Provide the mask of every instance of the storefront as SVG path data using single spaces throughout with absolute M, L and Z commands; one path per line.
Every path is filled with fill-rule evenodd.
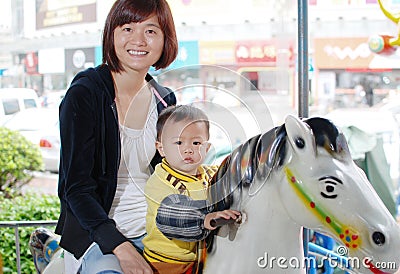
M 86 48 L 66 49 L 65 52 L 65 71 L 68 79 L 70 79 L 80 71 L 81 71 L 87 68 L 95 66 L 95 48 L 91 47 L 92 48 Z
M 238 66 L 238 71 L 244 78 L 249 79 L 250 83 L 246 82 L 241 85 L 241 89 L 243 93 L 250 92 L 253 90 L 275 94 L 290 94 L 293 90 L 293 71 L 295 57 L 293 50 L 293 41 L 286 43 L 283 48 L 278 45 L 279 41 L 270 39 L 272 40 L 248 41 L 239 41 L 236 43 L 235 56 L 236 62 Z
M 319 38 L 314 40 L 314 46 L 315 52 L 313 58 L 316 71 L 316 76 L 312 95 L 316 103 L 326 105 L 332 107 L 353 107 L 361 105 L 373 105 L 377 103 L 390 93 L 397 92 L 400 85 L 400 54 L 386 55 L 378 55 L 371 52 L 368 46 L 368 37 L 360 37 L 358 38 Z

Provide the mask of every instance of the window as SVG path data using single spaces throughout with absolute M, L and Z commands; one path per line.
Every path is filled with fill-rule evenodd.
M 7 115 L 13 114 L 19 111 L 20 111 L 19 102 L 18 104 L 18 99 L 3 99 L 3 102 L 4 114 Z
M 24 99 L 24 103 L 25 109 L 33 108 L 37 108 L 37 105 L 35 100 L 33 99 Z

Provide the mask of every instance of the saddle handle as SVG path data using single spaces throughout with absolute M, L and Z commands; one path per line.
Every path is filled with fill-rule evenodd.
M 221 218 L 217 218 L 213 219 L 210 221 L 210 225 L 215 228 L 218 227 L 220 227 L 226 224 L 240 223 L 241 221 L 241 217 L 239 216 L 236 220 L 231 218 L 229 219 Z

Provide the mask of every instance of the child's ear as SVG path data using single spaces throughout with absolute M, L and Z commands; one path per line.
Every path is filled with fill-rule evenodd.
M 157 141 L 156 142 L 156 148 L 161 156 L 164 157 L 165 157 L 165 155 L 163 151 L 163 147 L 161 142 Z

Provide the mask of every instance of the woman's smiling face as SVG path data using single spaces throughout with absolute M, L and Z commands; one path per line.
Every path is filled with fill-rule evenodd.
M 131 70 L 142 71 L 148 71 L 149 68 L 159 60 L 162 54 L 164 46 L 164 34 L 159 24 L 157 15 L 154 15 L 141 22 L 125 24 L 119 27 L 114 30 L 114 41 L 116 54 L 121 63 L 122 67 L 127 71 Z

